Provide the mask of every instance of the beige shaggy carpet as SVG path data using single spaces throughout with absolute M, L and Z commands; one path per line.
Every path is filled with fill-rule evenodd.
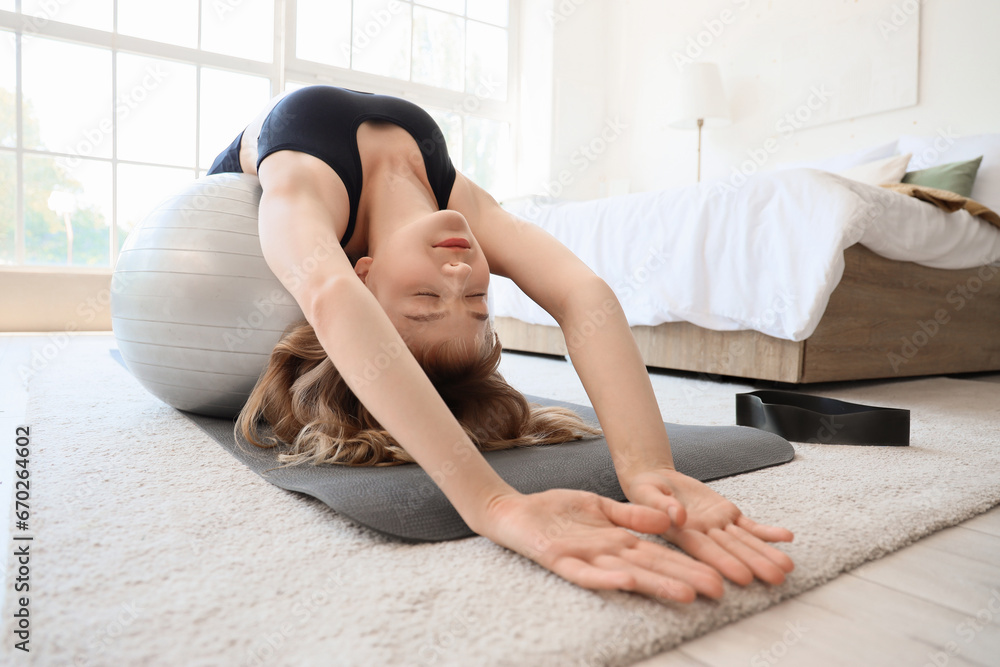
M 32 428 L 31 653 L 13 650 L 16 598 L 10 593 L 17 566 L 8 554 L 0 664 L 77 665 L 627 665 L 806 590 L 940 528 L 960 522 L 1000 502 L 1000 387 L 992 383 L 943 378 L 811 387 L 810 392 L 863 403 L 908 408 L 913 412 L 911 448 L 796 445 L 796 459 L 789 464 L 711 483 L 756 520 L 788 526 L 797 536 L 788 549 L 798 567 L 781 587 L 730 585 L 721 602 L 700 599 L 691 605 L 665 604 L 625 592 L 587 592 L 481 537 L 436 544 L 401 544 L 345 520 L 314 499 L 272 486 L 239 463 L 185 417 L 147 393 L 109 355 L 112 337 L 71 337 L 69 346 L 30 382 L 27 422 Z M 665 421 L 696 424 L 733 424 L 734 394 L 751 387 L 667 374 L 652 375 Z M 503 371 L 521 391 L 576 402 L 587 399 L 568 362 L 513 354 L 504 356 Z

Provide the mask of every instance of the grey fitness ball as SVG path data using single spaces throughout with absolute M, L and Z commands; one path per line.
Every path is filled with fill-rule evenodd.
M 121 354 L 130 373 L 151 393 L 177 409 L 215 417 L 235 417 L 243 406 L 265 366 L 273 348 L 289 325 L 304 319 L 301 309 L 264 261 L 258 235 L 258 208 L 262 190 L 258 179 L 253 175 L 227 173 L 207 176 L 193 182 L 154 208 L 127 237 L 112 276 L 111 305 L 112 328 Z

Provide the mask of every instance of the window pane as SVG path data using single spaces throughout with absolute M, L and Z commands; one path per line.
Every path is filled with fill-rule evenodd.
M 394 0 L 355 0 L 354 4 L 352 49 L 353 53 L 352 68 L 364 72 L 408 80 L 410 72 L 411 14 L 412 5 Z
M 14 34 L 6 31 L 0 31 L 0 64 L 0 87 L 0 146 L 16 147 L 16 61 L 15 56 L 16 52 Z
M 23 112 L 24 145 L 28 148 L 50 150 L 85 157 L 91 156 L 112 157 L 112 130 L 111 51 L 48 39 L 24 36 L 22 40 L 24 105 Z
M 13 264 L 16 260 L 16 224 L 15 220 L 16 212 L 16 155 L 10 151 L 0 151 L 0 264 Z
M 425 108 L 441 129 L 446 141 L 449 156 L 457 170 L 462 171 L 462 161 L 463 157 L 462 146 L 462 119 L 460 114 L 442 109 L 432 108 Z
M 416 4 L 454 13 L 460 15 L 464 13 L 465 9 L 465 0 L 416 0 Z
M 351 0 L 298 0 L 296 19 L 296 57 L 316 62 L 344 68 L 350 68 L 351 22 Z
M 201 72 L 201 117 L 199 158 L 200 166 L 207 168 L 211 165 L 217 155 L 231 143 L 239 133 L 267 104 L 270 98 L 270 82 L 267 78 L 204 68 Z
M 464 91 L 464 20 L 458 16 L 414 6 L 413 10 L 414 32 L 413 57 L 413 81 L 443 88 L 459 91 Z
M 508 23 L 508 0 L 467 0 L 467 14 L 469 18 L 487 22 L 500 26 L 506 26 Z
M 148 0 L 118 0 L 118 31 L 124 34 L 187 47 L 196 48 L 198 33 L 198 0 L 172 0 L 168 2 L 152 2 Z
M 480 97 L 502 100 L 507 100 L 507 44 L 508 34 L 506 30 L 474 21 L 468 21 L 467 30 L 467 59 L 466 90 Z
M 113 0 L 90 0 L 73 2 L 46 0 L 22 0 L 22 13 L 28 16 L 37 17 L 43 20 L 35 22 L 38 29 L 46 22 L 50 20 L 102 30 L 113 31 Z M 26 25 L 31 26 L 34 21 L 28 20 Z
M 110 267 L 111 179 L 111 166 L 110 162 L 77 158 L 66 159 L 28 154 L 24 156 L 25 264 L 100 267 Z
M 118 225 L 118 250 L 120 250 L 128 233 L 155 207 L 164 200 L 180 190 L 192 181 L 194 174 L 192 170 L 163 167 L 154 167 L 139 165 L 120 164 L 118 168 L 117 175 L 118 187 L 117 191 L 118 203 L 117 207 Z
M 0 10 L 8 11 L 13 12 L 15 8 L 14 0 L 0 0 Z
M 202 6 L 202 49 L 263 62 L 271 62 L 273 58 L 274 8 L 273 0 L 204 0 Z
M 126 160 L 195 166 L 195 123 L 197 111 L 195 101 L 195 66 L 123 53 L 118 53 L 118 97 L 116 105 L 119 131 L 118 158 Z
M 479 117 L 467 116 L 465 120 L 463 170 L 473 181 L 498 198 L 511 194 L 512 173 L 512 155 L 509 139 L 509 124 Z

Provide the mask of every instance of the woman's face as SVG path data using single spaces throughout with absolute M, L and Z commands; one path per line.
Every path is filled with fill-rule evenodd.
M 422 344 L 434 344 L 448 339 L 463 338 L 471 343 L 485 332 L 488 326 L 487 293 L 489 282 L 489 268 L 481 249 L 463 215 L 450 209 L 430 213 L 399 229 L 384 241 L 373 257 L 362 257 L 354 269 L 371 291 L 405 340 Z

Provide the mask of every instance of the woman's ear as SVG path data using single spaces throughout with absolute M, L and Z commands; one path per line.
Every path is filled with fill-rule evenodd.
M 367 278 L 373 258 L 365 256 L 367 257 L 361 257 L 356 263 L 354 269 L 357 276 L 361 279 L 363 283 L 367 284 Z

